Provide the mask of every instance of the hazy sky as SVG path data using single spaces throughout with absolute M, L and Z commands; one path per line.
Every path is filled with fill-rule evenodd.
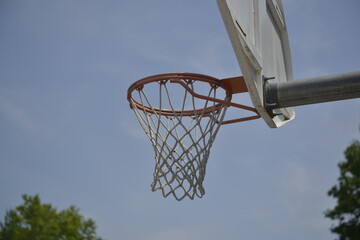
M 268 240 L 326 240 L 336 238 L 329 231 L 332 222 L 324 218 L 323 212 L 334 205 L 335 201 L 327 196 L 327 192 L 339 175 L 337 165 L 343 158 L 343 152 L 353 139 L 359 139 L 360 99 L 298 107 L 295 120 L 280 129 L 270 129 L 263 120 L 222 126 L 212 148 L 204 184 L 207 193 L 202 199 L 178 201 L 171 197 L 163 199 L 160 192 L 151 192 L 150 187 L 154 166 L 154 151 L 129 106 L 126 97 L 127 88 L 139 78 L 165 72 L 196 72 L 222 78 L 242 75 L 240 71 L 215 0 L 139 0 L 135 1 L 85 0 L 0 0 L 0 216 L 2 220 L 6 210 L 22 203 L 21 194 L 39 194 L 43 201 L 62 209 L 74 204 L 81 209 L 81 213 L 97 222 L 99 235 L 109 240 L 127 239 L 136 240 L 216 240 L 221 239 Z M 360 0 L 283 0 L 292 53 L 294 77 L 298 79 L 360 70 Z

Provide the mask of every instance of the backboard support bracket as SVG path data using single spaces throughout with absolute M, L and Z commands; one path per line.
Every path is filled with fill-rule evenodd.
M 271 80 L 275 80 L 276 77 L 270 77 L 262 76 L 263 80 L 263 95 L 264 107 L 268 114 L 273 118 L 277 116 L 281 117 L 285 119 L 289 119 L 281 112 L 278 112 L 276 111 L 277 101 L 273 99 L 276 99 L 276 96 L 268 96 L 269 94 L 273 94 L 277 92 L 275 91 L 268 91 L 266 90 L 275 85 L 271 85 L 269 81 Z M 270 102 L 269 100 L 270 98 Z

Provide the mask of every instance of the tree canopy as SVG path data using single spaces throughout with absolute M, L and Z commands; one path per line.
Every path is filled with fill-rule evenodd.
M 340 176 L 338 179 L 338 184 L 334 186 L 329 190 L 328 195 L 337 199 L 337 203 L 334 208 L 325 212 L 325 216 L 333 220 L 338 220 L 338 225 L 331 228 L 331 232 L 338 234 L 340 240 L 360 240 L 360 145 L 359 141 L 356 141 L 348 147 L 344 153 L 346 160 L 338 164 L 340 171 Z
M 0 240 L 28 240 L 32 239 L 41 240 L 103 240 L 96 235 L 96 227 L 95 222 L 91 219 L 86 219 L 81 215 L 79 213 L 79 209 L 73 206 L 59 212 L 49 204 L 42 204 L 38 195 L 33 196 L 23 195 L 22 197 L 24 202 L 23 204 L 6 212 L 4 222 L 0 222 Z

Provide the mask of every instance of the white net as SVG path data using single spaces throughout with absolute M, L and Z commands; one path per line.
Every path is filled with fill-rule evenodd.
M 196 196 L 201 198 L 205 193 L 203 183 L 206 171 L 206 165 L 209 157 L 210 149 L 223 120 L 227 107 L 227 105 L 217 104 L 212 101 L 199 99 L 190 94 L 181 84 L 174 83 L 169 80 L 159 80 L 137 88 L 130 100 L 131 107 L 134 111 L 137 118 L 151 142 L 154 148 L 156 161 L 153 181 L 151 185 L 152 191 L 161 190 L 164 198 L 172 194 L 179 201 L 188 196 L 192 200 Z M 224 100 L 228 101 L 223 89 L 212 84 L 184 79 L 179 80 L 195 93 L 207 91 L 206 96 L 212 98 L 219 98 L 219 94 Z

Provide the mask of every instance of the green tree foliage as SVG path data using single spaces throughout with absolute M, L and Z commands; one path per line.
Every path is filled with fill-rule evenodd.
M 0 222 L 0 240 L 102 240 L 101 238 L 96 236 L 96 227 L 95 222 L 91 219 L 84 219 L 84 217 L 79 214 L 79 210 L 74 205 L 64 210 L 59 212 L 49 204 L 42 204 L 38 195 L 32 196 L 24 195 L 22 196 L 24 203 L 14 209 L 7 211 L 5 216 L 4 223 Z
M 331 232 L 338 234 L 340 240 L 360 240 L 360 143 L 356 141 L 346 149 L 345 153 L 346 161 L 338 163 L 340 171 L 340 176 L 338 179 L 338 184 L 334 186 L 329 190 L 328 195 L 337 199 L 337 203 L 334 208 L 325 212 L 325 216 L 333 220 L 338 220 L 338 225 L 331 228 Z

